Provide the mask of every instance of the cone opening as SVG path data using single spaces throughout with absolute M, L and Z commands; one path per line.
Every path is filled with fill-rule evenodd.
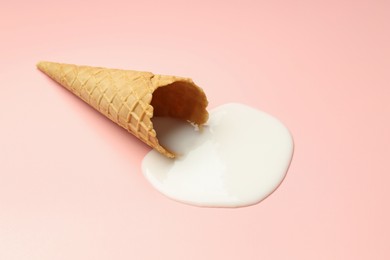
M 154 109 L 154 116 L 167 117 L 171 117 L 189 121 L 198 125 L 204 124 L 208 118 L 208 114 L 206 110 L 207 104 L 207 99 L 203 91 L 198 87 L 190 82 L 180 81 L 176 81 L 176 82 L 157 88 L 153 93 L 151 104 Z

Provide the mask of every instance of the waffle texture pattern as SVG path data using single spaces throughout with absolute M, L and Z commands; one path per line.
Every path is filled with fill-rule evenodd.
M 203 90 L 194 84 L 191 79 L 172 76 L 153 75 L 153 73 L 128 70 L 113 69 L 48 62 L 39 62 L 37 65 L 38 69 L 83 100 L 101 113 L 134 135 L 142 141 L 166 156 L 171 158 L 176 157 L 174 153 L 163 147 L 159 143 L 151 120 L 155 110 L 152 103 L 153 94 L 158 88 L 166 87 L 166 89 L 156 93 L 155 105 L 160 110 L 156 112 L 160 116 L 170 116 L 184 119 L 200 125 L 206 122 L 208 115 L 206 110 L 207 100 Z M 185 108 L 186 105 L 193 107 Z

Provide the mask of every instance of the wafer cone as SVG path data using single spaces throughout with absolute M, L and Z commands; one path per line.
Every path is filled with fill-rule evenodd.
M 114 122 L 127 130 L 142 141 L 167 157 L 174 158 L 175 154 L 160 145 L 151 120 L 152 116 L 162 116 L 173 117 L 189 121 L 198 125 L 204 124 L 208 118 L 206 107 L 208 103 L 205 94 L 202 89 L 195 85 L 191 79 L 172 76 L 155 75 L 149 72 L 113 69 L 46 62 L 39 62 L 36 67 L 44 73 L 80 98 Z

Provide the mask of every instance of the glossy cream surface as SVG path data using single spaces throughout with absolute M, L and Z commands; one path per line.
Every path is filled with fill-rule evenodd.
M 277 119 L 263 112 L 242 104 L 230 103 L 218 107 L 210 112 L 210 118 L 207 124 L 200 129 L 186 122 L 170 118 L 155 118 L 153 122 L 161 144 L 174 152 L 178 155 L 176 159 L 167 159 L 152 149 L 144 159 L 142 165 L 144 176 L 157 190 L 168 197 L 181 202 L 198 206 L 217 207 L 239 207 L 253 205 L 264 199 L 277 188 L 285 176 L 293 154 L 293 140 L 287 128 Z

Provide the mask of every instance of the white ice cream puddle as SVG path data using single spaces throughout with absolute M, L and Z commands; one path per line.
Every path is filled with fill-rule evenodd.
M 170 118 L 155 118 L 153 122 L 161 144 L 177 153 L 178 157 L 174 159 L 166 158 L 154 150 L 147 154 L 142 163 L 142 170 L 147 180 L 159 191 L 168 197 L 181 202 L 194 205 L 212 207 L 237 207 L 246 206 L 258 203 L 274 191 L 282 181 L 288 169 L 293 153 L 293 140 L 288 130 L 280 121 L 265 113 L 241 104 L 225 104 L 211 111 L 208 123 L 200 131 L 188 123 Z

